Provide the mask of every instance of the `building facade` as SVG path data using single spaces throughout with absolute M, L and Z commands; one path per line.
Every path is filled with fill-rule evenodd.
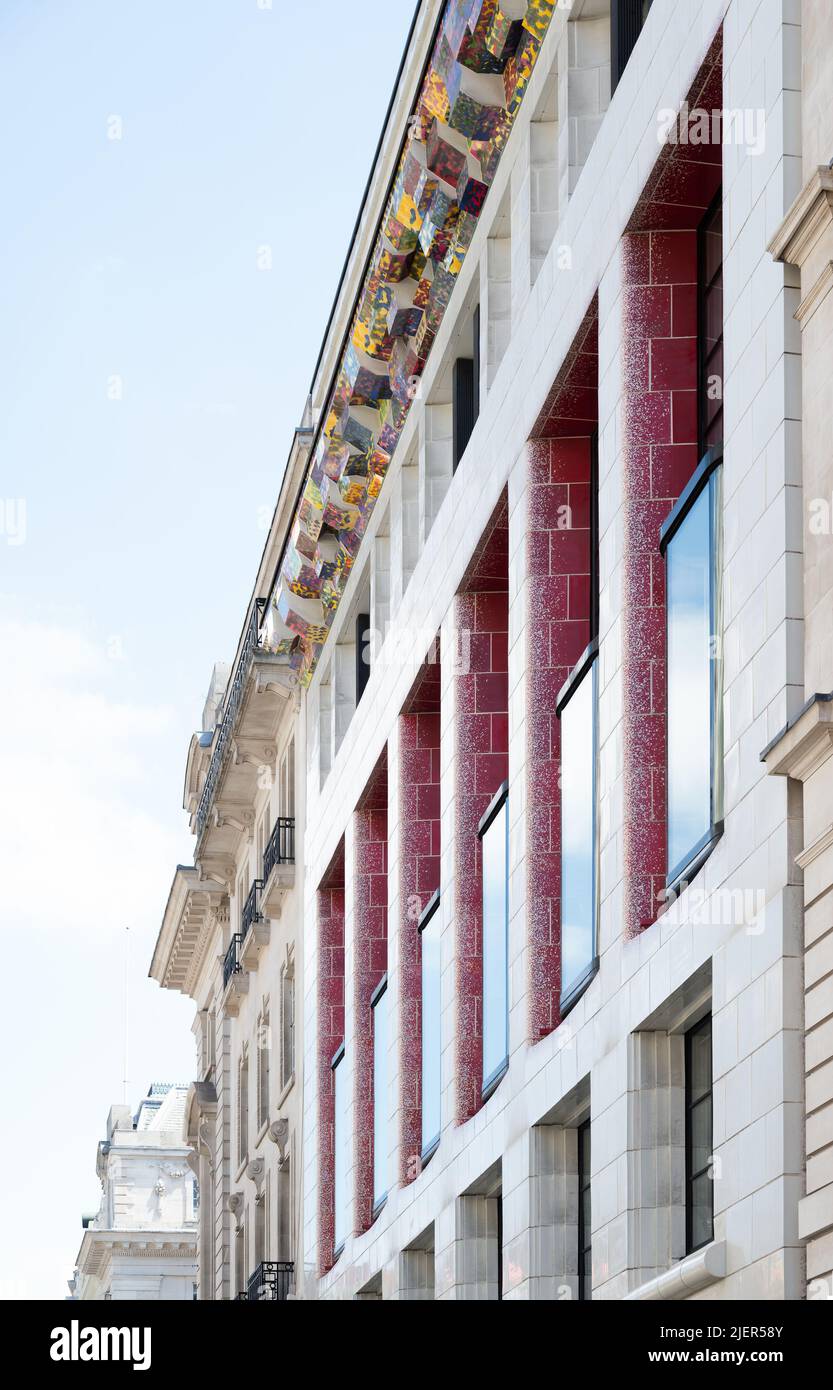
M 799 1234 L 806 1243 L 808 1297 L 829 1298 L 833 1292 L 833 918 L 831 914 L 833 879 L 833 618 L 833 466 L 830 451 L 833 411 L 829 382 L 833 357 L 833 158 L 833 59 L 830 8 L 818 0 L 804 0 L 802 7 L 803 52 L 801 189 L 770 242 L 771 253 L 795 273 L 800 301 L 795 313 L 800 335 L 802 434 L 799 476 L 794 480 L 803 488 L 804 516 L 803 545 L 804 703 L 764 752 L 769 772 L 790 779 L 803 825 L 798 862 L 803 874 L 803 920 L 806 1126 L 805 1135 L 806 1193 L 799 1207 Z M 791 461 L 797 471 L 800 457 L 794 454 Z
M 401 427 L 338 601 L 322 587 L 326 640 L 310 655 L 305 863 L 305 1296 L 426 1298 L 801 1298 L 806 1283 L 797 1213 L 803 1185 L 801 884 L 794 862 L 799 824 L 788 786 L 765 774 L 760 751 L 803 702 L 799 563 L 801 500 L 794 467 L 801 410 L 796 277 L 768 255 L 767 244 L 800 188 L 800 11 L 786 3 L 590 3 L 422 6 L 377 169 L 379 198 L 342 310 L 365 328 L 364 357 L 334 361 L 335 391 L 314 401 L 322 426 L 313 454 L 328 479 L 334 455 L 366 425 L 378 449 L 391 423 Z M 414 216 L 423 220 L 409 263 L 415 303 L 429 278 L 427 306 L 403 348 L 392 306 L 409 311 L 399 274 Z M 465 207 L 475 158 L 487 186 L 476 218 L 437 227 L 447 198 Z M 359 703 L 350 675 L 363 612 L 377 641 Z M 293 575 L 285 565 L 276 606 L 293 620 Z
M 98 1215 L 84 1222 L 84 1232 L 70 1289 L 71 1298 L 82 1301 L 123 1300 L 193 1300 L 197 1295 L 197 1234 L 200 1194 L 190 1163 L 190 1150 L 181 1137 L 186 1087 L 155 1083 L 141 1102 L 135 1117 L 127 1105 L 112 1106 L 108 1115 L 106 1137 L 98 1146 L 96 1168 L 103 1192 Z
M 234 663 L 219 675 L 189 754 L 185 796 L 196 838 L 194 867 L 177 870 L 151 973 L 196 1000 L 199 1063 L 186 1117 L 201 1184 L 200 1297 L 263 1296 L 263 1261 L 289 1259 L 295 1297 L 379 1299 L 794 1299 L 832 1296 L 830 1189 L 830 689 L 830 526 L 808 539 L 806 501 L 833 495 L 825 449 L 830 351 L 830 45 L 819 0 L 422 0 L 417 9 L 300 429 L 295 437 Z M 254 1049 L 291 950 L 298 1004 L 293 1085 L 271 1089 L 255 1124 Z M 291 1241 L 274 1209 L 283 1122 L 290 1137 Z M 293 854 L 265 855 L 276 825 L 294 818 Z M 282 756 L 294 739 L 294 803 L 283 798 Z
M 215 665 L 199 731 L 192 737 L 186 764 L 184 803 L 195 838 L 194 865 L 177 866 L 149 974 L 164 988 L 182 991 L 195 1001 L 196 1070 L 185 1108 L 184 1131 L 203 1195 L 199 1236 L 199 1295 L 202 1300 L 294 1298 L 299 1244 L 301 1121 L 300 1035 L 295 1002 L 301 990 L 300 909 L 301 846 L 294 827 L 303 814 L 303 766 L 304 712 L 297 695 L 297 677 L 281 656 L 265 650 L 258 637 L 263 605 L 252 596 L 232 667 Z M 289 497 L 307 457 L 305 429 L 297 432 L 255 586 L 257 596 L 275 564 Z

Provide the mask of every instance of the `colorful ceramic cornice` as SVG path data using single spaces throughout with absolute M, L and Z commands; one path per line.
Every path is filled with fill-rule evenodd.
M 348 343 L 325 415 L 277 582 L 267 608 L 265 640 L 269 650 L 286 658 L 304 685 L 309 682 L 334 617 L 472 238 L 556 5 L 555 0 L 448 0 L 410 127 L 410 133 L 379 228 L 366 279 L 357 302 Z

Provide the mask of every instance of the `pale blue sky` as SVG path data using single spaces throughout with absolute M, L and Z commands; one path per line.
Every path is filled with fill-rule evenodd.
M 3 1245 L 0 1297 L 64 1297 L 80 1240 L 80 1212 L 98 1207 L 95 1152 L 109 1106 L 122 1096 L 122 970 L 124 925 L 131 926 L 129 1099 L 134 1106 L 152 1080 L 192 1078 L 191 1002 L 162 992 L 145 977 L 174 866 L 193 854 L 181 797 L 187 741 L 197 724 L 213 661 L 233 654 L 294 427 L 298 422 L 414 6 L 413 0 L 318 0 L 317 4 L 256 0 L 5 0 L 0 9 L 0 616 L 0 935 L 6 989 L 0 1013 L 4 1129 L 0 1157 Z M 258 247 L 272 247 L 273 270 L 258 270 Z M 114 376 L 122 379 L 122 399 L 108 399 Z

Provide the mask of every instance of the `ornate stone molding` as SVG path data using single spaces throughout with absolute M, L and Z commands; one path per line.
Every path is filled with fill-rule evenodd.
M 802 300 L 795 313 L 795 317 L 803 329 L 824 300 L 833 286 L 833 261 L 828 261 L 812 288 Z
M 279 1159 L 281 1166 L 286 1162 L 289 1137 L 289 1122 L 287 1118 L 281 1118 L 272 1122 L 268 1129 L 268 1138 L 278 1147 Z
M 833 694 L 816 694 L 804 707 L 796 717 L 764 750 L 761 756 L 770 774 L 792 777 L 804 783 L 833 752 Z
M 228 1199 L 228 1208 L 235 1222 L 235 1235 L 240 1235 L 242 1229 L 241 1220 L 244 1207 L 244 1198 L 242 1192 L 235 1192 L 230 1195 Z
M 172 884 L 149 975 L 164 987 L 192 995 L 224 902 L 226 886 L 205 877 L 202 866 L 178 866 Z
M 815 171 L 789 209 L 778 230 L 770 241 L 767 249 L 776 260 L 802 266 L 825 227 L 833 225 L 833 170 L 825 166 L 819 166 Z
M 256 1191 L 256 1202 L 262 1201 L 265 1196 L 263 1188 L 266 1172 L 265 1160 L 261 1157 L 249 1161 L 246 1170 L 246 1176 L 254 1183 Z
M 275 744 L 259 740 L 247 739 L 232 740 L 231 748 L 233 761 L 235 765 L 247 764 L 257 767 L 264 765 L 274 767 L 277 760 L 278 751 Z

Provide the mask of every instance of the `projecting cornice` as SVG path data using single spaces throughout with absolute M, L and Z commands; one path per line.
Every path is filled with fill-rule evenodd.
M 213 937 L 220 930 L 220 916 L 226 908 L 226 892 L 224 886 L 201 876 L 195 867 L 177 866 L 149 973 L 162 987 L 177 990 L 194 998 L 194 990 Z
M 445 0 L 426 70 L 409 113 L 401 106 L 399 138 L 403 141 L 374 228 L 361 230 L 370 254 L 349 313 L 340 299 L 324 358 L 341 322 L 346 331 L 334 361 L 331 389 L 316 401 L 319 421 L 302 492 L 290 524 L 288 542 L 266 606 L 260 637 L 262 647 L 284 658 L 303 684 L 308 684 L 331 626 L 418 387 L 449 304 L 557 4 L 553 0 Z M 370 183 L 378 190 L 378 171 L 390 157 L 390 136 L 379 155 Z M 420 39 L 414 37 L 400 88 L 408 85 Z
M 802 267 L 819 238 L 827 228 L 833 227 L 833 170 L 825 166 L 820 166 L 815 171 L 793 203 L 768 246 L 769 252 L 775 259 Z
M 770 774 L 786 776 L 805 782 L 833 753 L 833 694 L 815 694 L 791 721 L 761 753 L 761 758 Z
M 85 1276 L 93 1276 L 100 1279 L 113 1258 L 125 1257 L 149 1259 L 172 1258 L 195 1260 L 197 1253 L 197 1231 L 195 1226 L 193 1230 L 177 1230 L 155 1233 L 150 1231 L 100 1230 L 89 1228 L 85 1231 L 77 1259 L 78 1272 Z

